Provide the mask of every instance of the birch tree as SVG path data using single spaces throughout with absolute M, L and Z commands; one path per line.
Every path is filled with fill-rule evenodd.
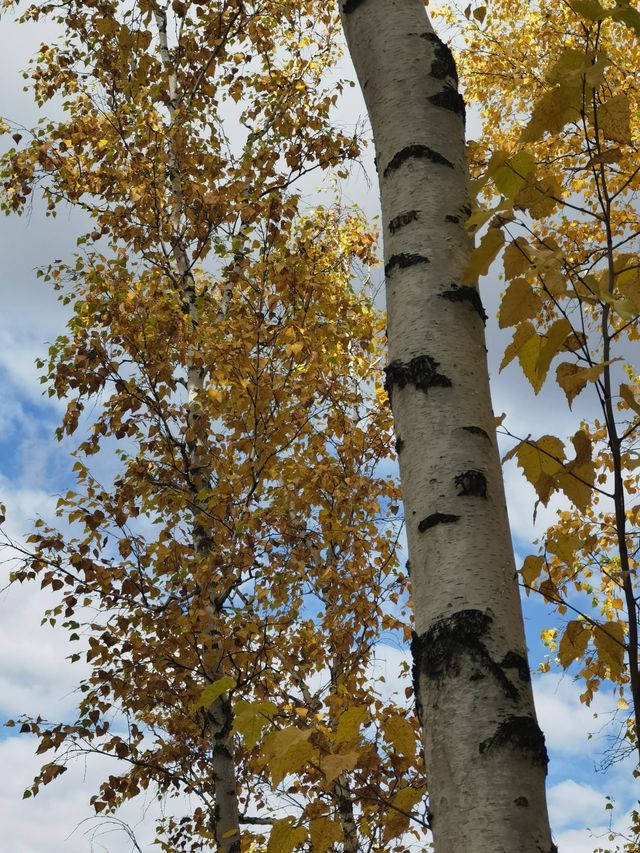
M 388 363 L 385 380 L 394 416 L 410 558 L 415 630 L 412 646 L 415 697 L 424 735 L 432 832 L 437 853 L 482 853 L 495 850 L 546 853 L 553 850 L 545 802 L 546 748 L 534 711 L 521 612 L 488 384 L 482 308 L 476 280 L 483 267 L 464 226 L 471 212 L 465 149 L 465 105 L 457 89 L 457 71 L 451 51 L 437 36 L 420 0 L 345 0 L 339 4 L 346 38 L 368 109 L 374 137 L 382 207 L 388 322 Z
M 336 16 L 308 4 L 107 2 L 29 5 L 25 19 L 52 15 L 61 38 L 40 48 L 30 79 L 41 106 L 59 96 L 65 112 L 28 130 L 3 121 L 14 140 L 1 164 L 5 211 L 21 212 L 34 192 L 41 192 L 51 216 L 69 203 L 84 209 L 91 225 L 72 261 L 56 260 L 40 274 L 72 310 L 68 326 L 39 364 L 45 385 L 66 407 L 57 435 L 73 445 L 74 485 L 58 499 L 59 521 L 39 519 L 13 576 L 16 583 L 37 580 L 59 597 L 45 618 L 68 630 L 72 661 L 86 660 L 76 719 L 54 721 L 23 715 L 19 728 L 38 738 L 38 754 L 53 753 L 24 794 L 28 799 L 65 772 L 73 756 L 98 753 L 121 761 L 90 799 L 97 815 L 111 815 L 119 805 L 150 789 L 161 799 L 188 794 L 196 805 L 186 814 L 159 821 L 158 844 L 165 852 L 246 849 L 261 831 L 271 853 L 303 846 L 403 850 L 408 827 L 424 838 L 424 780 L 412 710 L 380 697 L 368 674 L 380 632 L 403 630 L 394 605 L 405 598 L 405 577 L 396 564 L 398 486 L 377 468 L 390 452 L 390 423 L 383 392 L 371 382 L 384 323 L 364 291 L 355 292 L 352 277 L 374 262 L 374 237 L 357 211 L 347 215 L 336 208 L 305 210 L 293 183 L 313 169 L 339 166 L 358 151 L 358 141 L 336 130 L 328 117 L 337 94 L 322 87 L 322 75 L 335 58 Z M 234 140 L 221 113 L 221 103 L 236 122 Z

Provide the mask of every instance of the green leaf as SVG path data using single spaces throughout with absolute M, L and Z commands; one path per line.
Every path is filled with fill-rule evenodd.
M 257 743 L 263 730 L 275 716 L 278 710 L 277 706 L 267 701 L 255 702 L 248 702 L 240 699 L 233 707 L 234 720 L 233 725 L 233 731 L 240 734 L 243 738 L 247 748 L 252 749 Z
M 191 705 L 191 710 L 196 710 L 200 708 L 208 708 L 225 692 L 232 689 L 236 686 L 236 681 L 230 676 L 225 676 L 220 679 L 207 685 L 201 693 L 197 701 Z
M 493 181 L 500 193 L 508 199 L 512 199 L 527 182 L 527 177 L 535 170 L 536 160 L 529 151 L 523 149 L 511 158 L 507 158 L 500 166 L 493 171 L 492 176 Z
M 605 10 L 597 0 L 571 0 L 570 4 L 573 10 L 585 18 L 593 21 L 604 20 L 609 14 L 607 10 Z

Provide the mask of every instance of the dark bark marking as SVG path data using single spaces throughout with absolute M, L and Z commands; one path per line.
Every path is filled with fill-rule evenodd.
M 435 513 L 428 516 L 421 521 L 418 526 L 419 533 L 423 533 L 439 524 L 449 524 L 457 522 L 461 517 L 457 515 L 439 513 Z
M 511 747 L 519 751 L 531 753 L 533 764 L 544 766 L 548 765 L 548 758 L 544 736 L 533 716 L 510 716 L 500 723 L 493 736 L 480 743 L 479 750 L 481 754 L 496 749 Z
M 472 210 L 470 206 L 469 205 L 465 205 L 460 208 L 460 211 L 464 214 L 466 219 L 467 219 L 471 216 Z
M 471 680 L 479 680 L 488 674 L 492 675 L 509 699 L 516 701 L 520 698 L 519 690 L 514 686 L 506 675 L 502 665 L 494 662 L 483 639 L 493 621 L 491 614 L 476 610 L 470 609 L 457 612 L 439 620 L 419 638 L 414 632 L 411 646 L 414 663 L 414 690 L 420 673 L 430 680 L 442 680 L 449 672 L 459 674 L 459 660 L 466 655 L 475 663 L 475 669 L 471 676 Z
M 411 222 L 418 220 L 418 211 L 410 210 L 392 219 L 389 223 L 389 231 L 393 234 Z
M 411 565 L 410 560 L 407 560 L 405 566 L 407 573 L 410 577 L 411 573 Z
M 445 86 L 443 90 L 428 98 L 429 102 L 436 106 L 454 113 L 460 116 L 464 121 L 465 117 L 465 105 L 464 98 L 458 93 L 454 87 L 450 86 Z
M 475 426 L 466 426 L 462 428 L 472 434 L 480 436 L 485 438 L 490 443 L 492 443 L 490 438 L 487 432 L 483 429 L 479 427 Z
M 418 264 L 427 264 L 431 262 L 427 257 L 416 253 L 401 253 L 391 256 L 391 257 L 385 266 L 385 276 L 389 277 L 392 272 L 397 268 L 402 269 Z
M 399 455 L 402 451 L 404 447 L 404 440 L 399 436 L 398 435 L 395 442 L 395 446 L 396 454 Z
M 384 386 L 391 401 L 394 385 L 403 388 L 410 383 L 418 390 L 423 390 L 426 394 L 431 387 L 451 387 L 451 381 L 445 376 L 436 371 L 440 364 L 426 354 L 413 358 L 408 364 L 396 359 L 384 369 L 386 377 Z
M 346 0 L 342 5 L 342 12 L 345 14 L 350 14 L 366 0 Z
M 510 651 L 505 656 L 499 665 L 504 669 L 516 669 L 519 677 L 524 683 L 529 683 L 531 679 L 530 670 L 528 663 L 525 657 L 519 653 L 514 651 Z
M 458 84 L 458 76 L 455 62 L 451 51 L 447 45 L 439 39 L 435 33 L 426 32 L 420 34 L 420 38 L 435 46 L 435 55 L 430 72 L 432 76 L 438 79 L 444 79 L 449 76 Z
M 386 177 L 393 171 L 397 169 L 406 161 L 412 159 L 426 159 L 431 162 L 445 166 L 454 170 L 454 165 L 444 156 L 425 145 L 415 144 L 406 147 L 395 154 L 383 172 L 383 176 Z
M 460 220 L 461 219 L 457 216 L 453 215 L 446 215 L 445 220 L 446 221 L 455 224 L 459 224 Z
M 523 796 L 518 796 L 514 801 L 515 804 L 522 807 L 528 807 L 529 803 L 527 798 Z
M 456 487 L 458 496 L 467 496 L 487 498 L 487 483 L 485 474 L 477 470 L 468 470 L 455 476 L 454 480 Z
M 483 306 L 479 292 L 475 287 L 468 285 L 459 285 L 451 282 L 450 289 L 440 294 L 441 297 L 453 302 L 468 302 L 485 323 L 488 318 Z

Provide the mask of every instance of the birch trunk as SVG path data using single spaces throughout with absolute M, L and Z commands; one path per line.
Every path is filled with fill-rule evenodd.
M 210 820 L 211 830 L 215 836 L 217 853 L 240 853 L 240 823 L 235 762 L 231 734 L 233 715 L 228 697 L 224 693 L 207 708 L 207 727 L 211 740 L 212 756 L 211 760 L 213 809 Z M 160 52 L 168 83 L 167 107 L 169 115 L 168 140 L 168 175 L 171 204 L 170 216 L 173 236 L 171 250 L 178 274 L 174 284 L 178 289 L 193 332 L 198 333 L 199 313 L 196 300 L 196 286 L 191 263 L 182 237 L 185 213 L 184 194 L 179 157 L 173 139 L 173 131 L 178 120 L 179 96 L 176 70 L 168 44 L 166 11 L 155 12 Z M 206 520 L 205 507 L 200 507 L 197 496 L 201 490 L 210 487 L 206 449 L 204 445 L 202 416 L 199 397 L 205 388 L 207 372 L 198 356 L 197 343 L 187 357 L 187 417 L 190 431 L 194 437 L 187 446 L 188 473 L 193 493 L 193 547 L 196 558 L 203 559 L 212 555 L 215 545 Z M 220 608 L 219 601 L 224 601 L 226 590 L 208 590 L 212 623 Z M 231 283 L 223 292 L 217 322 L 223 321 L 231 296 Z M 217 680 L 222 674 L 218 670 L 206 673 L 210 682 Z
M 482 305 L 477 289 L 463 283 L 462 275 L 473 246 L 463 226 L 470 212 L 464 137 L 464 102 L 457 90 L 457 74 L 451 51 L 435 34 L 421 0 L 341 0 L 341 12 L 346 38 L 368 109 L 374 137 L 383 216 L 389 355 L 386 379 L 395 421 L 410 560 L 416 628 L 412 647 L 416 703 L 423 728 L 435 853 L 550 853 L 556 849 L 551 839 L 545 796 L 547 760 L 544 738 L 536 720 L 488 381 Z

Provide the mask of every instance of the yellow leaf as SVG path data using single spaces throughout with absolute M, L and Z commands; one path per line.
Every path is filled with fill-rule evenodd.
M 473 251 L 463 274 L 463 280 L 467 283 L 474 284 L 480 276 L 486 275 L 493 261 L 504 244 L 504 234 L 502 230 L 497 228 L 490 228 L 482 239 L 480 245 Z
M 272 703 L 265 701 L 251 703 L 240 699 L 233 707 L 234 718 L 233 731 L 240 734 L 243 738 L 247 748 L 252 749 L 258 741 L 264 727 L 268 725 L 278 711 L 277 706 Z
M 627 95 L 619 93 L 600 105 L 597 115 L 598 128 L 602 131 L 606 139 L 623 144 L 631 143 L 630 112 L 630 105 Z
M 534 219 L 541 219 L 550 215 L 561 201 L 563 194 L 562 184 L 554 175 L 549 177 L 529 183 L 519 191 L 514 200 L 514 205 L 516 209 L 528 211 Z
M 359 731 L 361 726 L 368 717 L 368 709 L 364 706 L 353 706 L 343 713 L 339 718 L 334 740 L 336 744 L 345 743 L 351 743 L 359 740 Z
M 310 830 L 312 849 L 313 853 L 326 853 L 326 851 L 331 849 L 332 845 L 343 840 L 343 834 L 339 823 L 326 817 L 320 817 L 310 822 Z
M 320 766 L 325 776 L 328 783 L 333 782 L 341 773 L 352 771 L 357 764 L 359 758 L 359 754 L 356 750 L 347 753 L 331 754 L 322 757 L 320 761 Z
M 492 179 L 500 193 L 507 198 L 511 200 L 527 182 L 527 177 L 535 170 L 536 160 L 528 150 L 524 149 L 512 157 L 504 159 L 502 163 L 494 170 L 489 167 Z
M 414 757 L 416 753 L 416 735 L 413 726 L 403 717 L 399 715 L 395 715 L 388 718 L 383 722 L 382 727 L 387 741 L 391 743 L 398 754 L 403 756 Z
M 593 496 L 592 485 L 595 479 L 595 470 L 592 458 L 592 444 L 586 433 L 582 430 L 578 430 L 572 438 L 572 442 L 576 453 L 575 458 L 566 464 L 563 472 L 559 474 L 557 478 L 559 486 L 565 494 L 580 511 L 585 511 L 589 505 Z
M 301 826 L 295 827 L 293 818 L 289 817 L 274 821 L 270 835 L 266 853 L 290 853 L 307 839 L 307 829 Z
M 570 0 L 570 6 L 579 14 L 583 17 L 593 21 L 603 20 L 607 17 L 608 13 L 597 0 Z
M 556 375 L 557 381 L 560 386 L 565 392 L 570 408 L 575 397 L 586 387 L 587 383 L 596 381 L 607 363 L 602 363 L 589 368 L 580 368 L 574 363 L 563 362 L 559 364 L 556 370 Z
M 582 101 L 582 91 L 579 85 L 561 85 L 548 90 L 535 105 L 529 122 L 521 134 L 520 141 L 525 142 L 536 141 L 542 138 L 546 132 L 555 133 L 561 131 L 565 124 L 570 121 L 574 121 L 579 118 Z
M 625 652 L 624 639 L 624 623 L 619 622 L 608 622 L 599 626 L 593 633 L 594 642 L 600 660 L 610 671 L 610 678 L 615 681 L 625 673 L 624 656 Z
M 581 659 L 586 650 L 591 633 L 584 622 L 575 620 L 568 623 L 560 641 L 558 652 L 558 657 L 560 662 L 564 669 L 568 668 L 574 660 Z
M 230 676 L 225 676 L 207 685 L 202 691 L 197 701 L 192 704 L 192 710 L 196 710 L 200 708 L 209 708 L 222 694 L 236 686 L 236 681 Z
M 525 238 L 519 237 L 509 244 L 505 250 L 503 258 L 505 277 L 509 280 L 521 275 L 529 269 L 532 265 L 532 257 L 529 252 L 530 248 L 528 242 Z
M 572 330 L 570 322 L 563 318 L 554 322 L 550 329 L 542 336 L 536 334 L 528 339 L 518 352 L 518 358 L 524 374 L 529 381 L 536 394 L 539 392 L 546 378 L 552 359 L 557 355 L 566 339 Z
M 425 793 L 425 788 L 416 789 L 409 787 L 401 790 L 394 796 L 391 802 L 391 807 L 386 810 L 383 817 L 384 831 L 383 838 L 385 842 L 400 836 L 408 829 L 410 821 L 410 814 L 414 806 L 421 801 Z
M 557 478 L 563 471 L 563 464 L 565 457 L 564 445 L 558 437 L 546 435 L 534 442 L 522 442 L 512 451 L 527 480 L 531 483 L 536 491 L 541 502 L 546 505 L 551 495 L 557 488 Z
M 500 370 L 504 369 L 516 356 L 529 340 L 532 337 L 536 334 L 535 329 L 531 323 L 527 322 L 519 325 L 514 334 L 512 341 L 505 351 L 500 367 Z
M 543 557 L 538 555 L 530 555 L 525 558 L 521 571 L 521 574 L 526 587 L 531 587 L 533 583 L 539 576 L 545 564 L 545 561 Z M 529 591 L 527 588 L 527 594 Z
M 620 395 L 626 404 L 635 412 L 640 415 L 640 403 L 636 402 L 635 396 L 631 387 L 625 384 L 621 384 L 619 391 Z
M 272 732 L 263 740 L 262 752 L 271 774 L 274 785 L 278 785 L 287 774 L 295 772 L 303 768 L 316 751 L 308 741 L 312 731 L 308 730 L 304 731 L 292 726 Z
M 499 313 L 499 327 L 504 328 L 516 325 L 523 320 L 536 316 L 542 303 L 532 286 L 524 279 L 518 278 L 512 281 L 503 295 Z

